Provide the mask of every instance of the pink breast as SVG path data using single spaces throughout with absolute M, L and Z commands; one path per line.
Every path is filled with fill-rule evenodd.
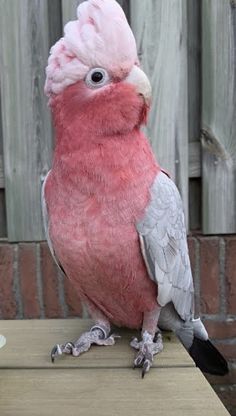
M 46 186 L 46 198 L 50 223 L 50 236 L 57 256 L 65 271 L 75 288 L 82 297 L 88 299 L 114 323 L 123 326 L 139 328 L 142 323 L 143 313 L 152 310 L 156 305 L 157 286 L 148 277 L 140 249 L 138 236 L 135 225 L 143 216 L 150 197 L 149 190 L 159 170 L 147 141 L 141 134 L 137 132 L 137 137 L 128 138 L 123 142 L 122 147 L 119 141 L 114 139 L 107 141 L 103 148 L 94 146 L 94 150 L 86 153 L 76 152 L 54 161 L 54 168 L 48 179 Z M 91 169 L 91 159 L 96 169 Z
M 57 255 L 70 280 L 79 294 L 90 299 L 95 306 L 105 314 L 110 321 L 118 325 L 137 328 L 141 326 L 143 312 L 152 310 L 156 303 L 157 288 L 147 275 L 146 269 L 141 255 L 137 233 L 133 225 L 118 226 L 104 223 L 100 217 L 94 218 L 92 223 L 87 224 L 87 219 L 83 217 L 82 213 L 75 210 L 68 220 L 64 219 L 63 223 L 59 221 L 61 214 L 60 206 L 58 205 L 51 218 L 50 235 Z

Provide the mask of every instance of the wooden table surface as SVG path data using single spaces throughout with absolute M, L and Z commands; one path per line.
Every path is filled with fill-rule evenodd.
M 113 347 L 103 347 L 93 346 L 90 351 L 76 358 L 71 356 L 65 356 L 58 358 L 53 365 L 50 359 L 50 352 L 53 345 L 76 339 L 82 332 L 90 327 L 92 321 L 86 320 L 71 319 L 67 320 L 36 320 L 0 321 L 0 333 L 6 337 L 6 345 L 0 349 L 0 416 L 72 416 L 76 415 L 93 416 L 123 415 L 146 416 L 152 415 L 165 416 L 225 416 L 229 414 L 199 370 L 195 366 L 192 360 L 182 346 L 172 334 L 164 335 L 164 349 L 162 353 L 155 357 L 155 363 L 149 374 L 142 380 L 140 369 L 132 370 L 134 351 L 129 345 L 129 340 L 138 333 L 134 331 L 117 330 L 122 336 Z

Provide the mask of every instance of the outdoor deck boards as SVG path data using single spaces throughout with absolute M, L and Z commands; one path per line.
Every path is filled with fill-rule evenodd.
M 122 336 L 113 347 L 92 347 L 89 352 L 77 358 L 66 356 L 60 357 L 53 365 L 50 360 L 50 350 L 54 344 L 75 339 L 85 330 L 89 328 L 91 321 L 87 320 L 68 319 L 70 320 L 46 320 L 0 321 L 0 331 L 6 338 L 6 344 L 0 351 L 0 415 L 5 416 L 72 415 L 94 415 L 98 416 L 115 415 L 131 415 L 190 416 L 212 416 L 226 416 L 228 413 L 202 374 L 195 366 L 192 360 L 182 346 L 172 334 L 164 335 L 164 351 L 159 355 L 155 357 L 155 365 L 142 381 L 140 369 L 132 370 L 134 352 L 129 345 L 129 340 L 137 333 L 133 331 L 117 330 Z

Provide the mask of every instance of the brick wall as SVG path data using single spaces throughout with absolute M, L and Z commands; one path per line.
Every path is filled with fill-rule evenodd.
M 210 336 L 229 362 L 230 374 L 224 377 L 218 377 L 206 376 L 233 416 L 236 416 L 236 236 L 219 237 L 191 236 L 188 240 L 195 284 L 196 302 L 196 309 L 204 320 Z M 76 316 L 82 316 L 83 312 L 82 307 L 75 292 L 70 284 L 57 269 L 53 262 L 46 243 L 40 243 L 0 244 L 0 319 L 61 318 Z
M 236 235 L 224 237 L 203 237 L 201 236 L 189 238 L 189 245 L 194 277 L 196 294 L 196 302 L 197 308 L 204 321 L 210 337 L 229 362 L 230 371 L 229 375 L 222 377 L 207 376 L 208 380 L 211 384 L 232 415 L 236 416 Z
M 58 271 L 49 251 L 47 244 L 46 242 L 38 243 L 0 244 L 0 319 L 19 319 L 42 318 L 63 318 L 75 316 L 82 316 L 82 307 L 79 300 L 68 279 L 63 279 L 63 274 Z

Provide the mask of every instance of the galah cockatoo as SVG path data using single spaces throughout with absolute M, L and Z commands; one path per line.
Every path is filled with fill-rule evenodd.
M 140 69 L 135 40 L 122 9 L 115 0 L 89 0 L 79 5 L 77 12 L 77 20 L 69 22 L 64 28 L 64 36 L 52 47 L 46 71 L 45 89 L 52 112 L 56 137 L 56 144 L 52 167 L 45 180 L 42 191 L 43 212 L 46 236 L 52 255 L 87 307 L 94 321 L 94 326 L 76 341 L 55 345 L 51 354 L 52 360 L 65 352 L 77 356 L 89 349 L 91 344 L 113 345 L 116 337 L 110 333 L 110 323 L 124 327 L 141 329 L 141 340 L 133 339 L 130 345 L 138 350 L 133 366 L 141 367 L 143 375 L 151 368 L 154 355 L 163 349 L 159 327 L 174 331 L 202 370 L 223 374 L 227 372 L 227 363 L 209 341 L 207 332 L 200 319 L 194 319 L 194 294 L 181 198 L 175 184 L 157 163 L 148 141 L 139 128 L 145 123 L 150 104 L 151 86 L 145 73 Z

